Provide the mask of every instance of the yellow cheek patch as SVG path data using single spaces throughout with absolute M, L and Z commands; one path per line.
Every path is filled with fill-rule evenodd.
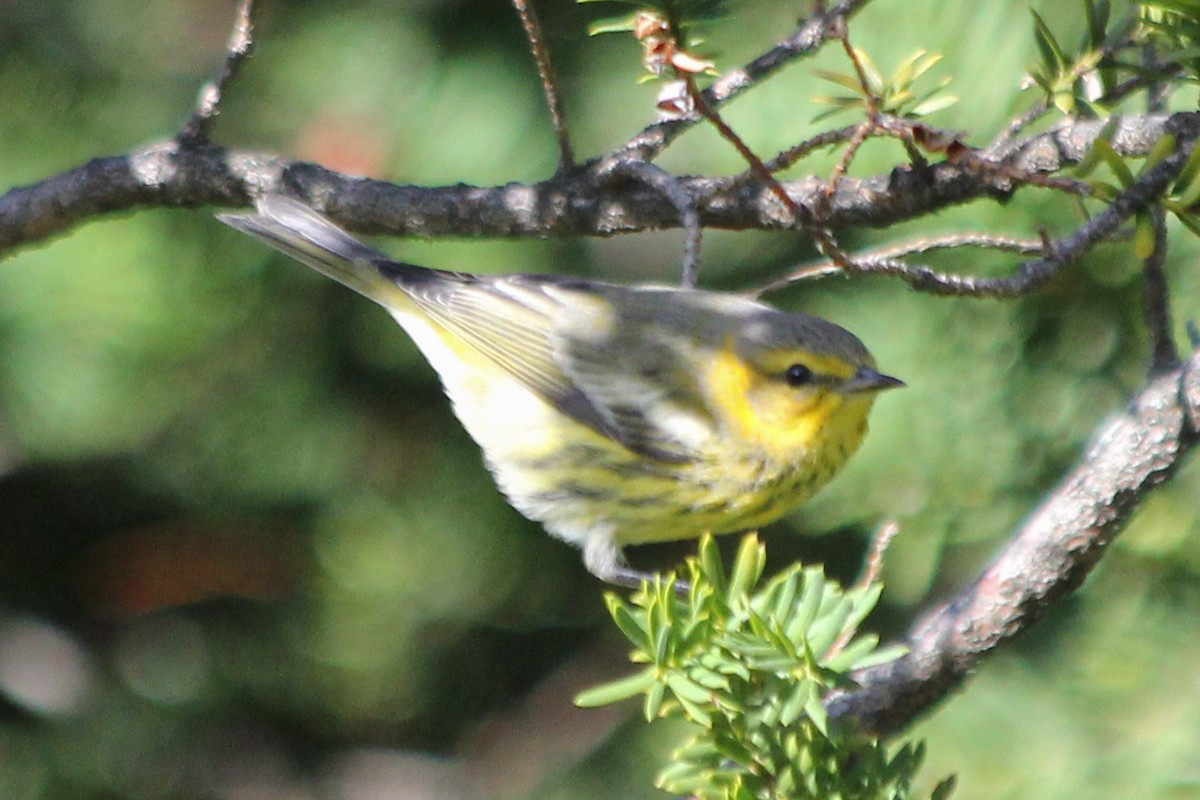
M 812 447 L 821 435 L 830 417 L 841 405 L 841 397 L 824 389 L 810 389 L 802 392 L 786 385 L 782 378 L 774 380 L 759 373 L 746 364 L 730 347 L 715 354 L 708 376 L 708 384 L 715 413 L 735 431 L 740 439 L 781 458 L 790 459 Z
M 729 347 L 715 353 L 711 363 L 711 368 L 707 377 L 714 411 L 720 418 L 730 420 L 739 431 L 747 432 L 757 427 L 759 423 L 749 402 L 749 394 L 755 378 L 750 369 Z

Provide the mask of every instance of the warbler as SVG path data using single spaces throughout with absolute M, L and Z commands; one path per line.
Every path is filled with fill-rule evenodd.
M 625 565 L 623 546 L 755 529 L 794 509 L 826 484 L 858 448 L 867 430 L 867 417 L 877 393 L 904 383 L 879 371 L 864 344 L 848 330 L 820 318 L 785 312 L 740 295 L 661 285 L 622 285 L 569 277 L 518 274 L 491 276 L 436 270 L 398 262 L 360 242 L 305 205 L 279 194 L 260 198 L 256 213 L 220 213 L 219 220 L 254 236 L 383 306 L 409 335 L 439 375 L 457 417 L 479 446 L 499 488 L 517 510 L 555 536 L 581 548 L 587 570 L 607 582 L 633 586 L 647 576 Z

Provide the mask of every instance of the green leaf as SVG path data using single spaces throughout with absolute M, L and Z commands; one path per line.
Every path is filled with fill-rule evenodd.
M 699 572 L 701 577 L 707 582 L 711 584 L 718 593 L 723 593 L 726 589 L 725 573 L 721 560 L 719 549 L 714 538 L 707 534 L 701 538 L 698 548 Z M 697 577 L 693 574 L 693 583 Z
M 1053 83 L 1048 76 L 1044 75 L 1040 72 L 1035 70 L 1031 70 L 1029 76 L 1044 93 L 1049 96 L 1053 90 Z
M 828 737 L 829 733 L 828 726 L 828 713 L 824 706 L 820 696 L 816 691 L 812 691 L 805 707 L 807 717 L 812 721 L 814 725 L 824 736 Z
M 1101 162 L 1100 152 L 1093 146 L 1084 155 L 1073 171 L 1075 176 L 1081 179 L 1087 178 Z M 1111 142 L 1113 137 L 1120 122 L 1119 118 L 1114 116 L 1108 119 L 1097 136 L 1097 141 Z
M 688 677 L 697 684 L 711 692 L 720 692 L 726 690 L 729 685 L 729 680 L 726 676 L 718 672 L 696 664 L 690 667 L 688 673 Z
M 657 787 L 673 794 L 683 796 L 698 794 L 710 786 L 710 782 L 700 769 L 694 764 L 686 760 L 674 759 L 658 773 L 656 780 Z
M 1121 194 L 1121 188 L 1110 182 L 1096 179 L 1088 180 L 1087 183 L 1097 198 L 1109 202 L 1116 199 Z
M 1174 12 L 1186 16 L 1194 18 L 1200 15 L 1200 3 L 1195 0 L 1150 0 L 1140 2 L 1140 5 L 1151 7 Z
M 1197 236 L 1200 236 L 1200 216 L 1192 214 L 1177 214 L 1177 219 L 1192 233 Z
M 924 50 L 918 50 L 917 52 L 905 59 L 893 74 L 891 79 L 891 83 L 896 86 L 906 86 L 912 83 L 917 75 L 915 67 L 917 59 L 926 54 Z
M 958 102 L 958 98 L 952 95 L 941 95 L 919 103 L 911 109 L 908 113 L 913 116 L 926 116 L 954 105 Z
M 863 88 L 857 78 L 853 76 L 821 69 L 813 70 L 813 74 L 819 78 L 842 86 L 856 92 L 860 103 L 865 94 Z
M 621 679 L 588 689 L 578 694 L 574 699 L 575 705 L 581 707 L 596 707 L 613 704 L 645 692 L 655 683 L 655 672 L 653 668 L 648 668 L 640 672 Z
M 864 51 L 858 48 L 854 48 L 854 53 L 867 80 L 868 87 L 873 94 L 878 95 L 883 94 L 884 84 L 881 74 L 868 54 Z
M 847 671 L 854 664 L 870 655 L 878 644 L 878 637 L 872 634 L 856 637 L 831 658 L 824 661 L 822 665 L 833 670 L 840 672 Z
M 1156 226 L 1152 216 L 1145 212 L 1140 212 L 1136 217 L 1133 245 L 1135 256 L 1143 260 L 1150 258 L 1155 252 L 1157 245 L 1157 235 Z
M 814 121 L 828 117 L 848 110 L 864 108 L 864 102 L 862 98 L 856 97 L 815 96 L 810 99 L 815 103 L 834 106 L 834 108 L 822 112 L 813 118 Z
M 782 705 L 777 697 L 771 697 L 766 699 L 757 711 L 757 714 L 751 715 L 751 723 L 753 727 L 765 729 L 773 729 L 779 726 L 782 709 Z
M 939 53 L 926 53 L 922 50 L 918 50 L 916 54 L 923 54 L 917 60 L 913 68 L 913 81 L 917 80 L 943 59 L 943 55 Z
M 701 703 L 694 702 L 680 695 L 676 695 L 675 698 L 688 720 L 705 728 L 710 728 L 712 725 L 713 710 L 706 697 L 705 702 Z
M 638 12 L 624 16 L 607 18 L 590 22 L 587 27 L 588 36 L 596 36 L 611 33 L 623 33 L 633 31 Z M 576 0 L 580 2 L 586 2 L 590 0 Z
M 846 596 L 846 600 L 852 605 L 853 610 L 844 626 L 844 630 L 855 632 L 865 619 L 876 606 L 884 588 L 882 583 L 878 582 L 858 590 Z
M 803 637 L 807 638 L 807 632 L 812 625 L 819 612 L 824 593 L 824 574 L 819 570 L 810 569 L 804 570 L 804 582 L 800 602 L 786 631 L 788 638 L 793 641 L 798 641 Z
M 612 593 L 606 593 L 605 600 L 609 612 L 617 626 L 625 637 L 638 648 L 645 651 L 649 651 L 648 623 L 644 616 L 635 614 L 623 599 Z
M 1139 174 L 1143 174 L 1159 164 L 1169 155 L 1174 152 L 1176 145 L 1176 138 L 1171 134 L 1164 134 L 1152 147 L 1145 159 Z
M 1121 20 L 1108 31 L 1104 43 L 1104 49 L 1112 48 L 1119 44 L 1127 41 L 1133 36 L 1138 26 L 1138 15 L 1131 11 L 1124 16 Z
M 655 680 L 647 687 L 645 699 L 643 706 L 643 712 L 647 721 L 652 721 L 658 717 L 662 709 L 665 693 L 665 685 L 661 681 Z
M 805 712 L 806 707 L 812 694 L 813 684 L 810 680 L 802 679 L 795 683 L 794 687 L 781 708 L 779 721 L 782 726 L 791 727 Z
M 733 570 L 731 574 L 728 593 L 731 598 L 744 597 L 757 583 L 760 578 L 765 567 L 765 549 L 757 537 L 753 535 L 746 535 L 742 540 L 734 564 Z
M 1084 0 L 1084 5 L 1088 28 L 1088 43 L 1093 48 L 1099 49 L 1104 46 L 1105 32 L 1110 11 L 1108 0 L 1103 0 L 1098 4 L 1093 0 Z
M 1190 195 L 1197 183 L 1197 178 L 1200 178 L 1200 147 L 1194 146 L 1175 184 L 1176 191 L 1180 192 L 1179 200 L 1187 206 L 1191 206 L 1197 198 Z M 1184 200 L 1190 196 L 1190 200 Z
M 704 703 L 711 700 L 711 692 L 689 678 L 680 672 L 671 672 L 666 675 L 666 684 L 677 698 L 695 703 Z
M 956 784 L 956 775 L 950 775 L 939 783 L 935 788 L 931 794 L 931 800 L 948 800 L 955 788 Z
M 1034 19 L 1035 37 L 1038 48 L 1041 52 L 1042 60 L 1046 67 L 1054 73 L 1060 73 L 1065 69 L 1069 62 L 1049 27 L 1035 9 L 1029 9 Z
M 1097 139 L 1093 145 L 1093 149 L 1099 157 L 1112 171 L 1122 186 L 1126 188 L 1134 183 L 1135 179 L 1133 173 L 1125 162 L 1116 152 L 1110 143 L 1102 139 Z
M 663 624 L 659 625 L 655 633 L 653 652 L 653 656 L 655 663 L 661 665 L 665 663 L 671 649 L 670 647 L 673 631 L 668 621 L 664 620 Z
M 854 671 L 889 662 L 906 655 L 909 651 L 907 646 L 897 643 L 875 649 L 870 653 L 848 664 L 846 669 Z
M 796 597 L 799 591 L 802 579 L 800 573 L 794 570 L 790 570 L 772 583 L 775 595 L 771 604 L 770 615 L 777 620 L 784 620 L 792 613 Z
M 841 636 L 852 609 L 850 604 L 845 602 L 838 602 L 831 609 L 823 610 L 821 614 L 808 629 L 808 643 L 813 653 L 819 656 L 825 654 L 837 639 Z

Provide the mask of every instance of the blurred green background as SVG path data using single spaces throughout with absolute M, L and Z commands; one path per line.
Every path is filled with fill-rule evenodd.
M 0 263 L 0 798 L 142 798 L 315 799 L 656 797 L 650 778 L 678 732 L 644 727 L 630 709 L 578 711 L 572 693 L 623 671 L 624 648 L 608 629 L 599 587 L 573 552 L 506 507 L 414 348 L 381 310 L 197 212 L 154 210 L 96 221 Z M 785 307 L 826 316 L 856 331 L 909 389 L 881 399 L 865 449 L 827 492 L 767 535 L 772 562 L 820 561 L 844 580 L 857 574 L 867 533 L 885 517 L 904 526 L 888 557 L 880 631 L 896 635 L 917 610 L 969 580 L 1142 379 L 1148 363 L 1137 266 L 1127 244 L 1101 248 L 1048 291 L 1019 303 L 936 299 L 879 279 L 795 287 L 771 298 Z M 1016 646 L 989 660 L 971 684 L 916 729 L 929 743 L 928 782 L 958 771 L 961 798 L 1200 798 L 1200 477 L 1194 464 L 1148 503 L 1082 591 Z M 558 155 L 516 14 L 503 0 L 264 1 L 257 53 L 231 91 L 216 134 L 223 144 L 268 150 L 399 183 L 492 184 L 548 177 Z M 172 134 L 221 58 L 234 0 L 6 0 L 0 7 L 0 188 L 17 185 Z M 853 38 L 885 72 L 919 47 L 941 53 L 960 103 L 930 120 L 982 145 L 1032 100 L 1016 88 L 1036 56 L 1025 2 L 949 3 L 878 0 L 851 25 Z M 615 147 L 651 119 L 655 86 L 636 86 L 638 47 L 625 37 L 586 38 L 587 21 L 619 9 L 544 0 L 538 4 L 563 83 L 577 152 L 587 157 Z M 673 232 L 600 241 L 384 241 L 387 250 L 419 264 L 472 271 L 557 271 L 627 280 L 670 280 L 677 269 L 680 236 Z M 763 156 L 814 134 L 812 96 L 832 91 L 811 70 L 848 68 L 833 52 L 793 67 L 727 109 L 728 119 Z M 1079 220 L 1059 197 L 1026 190 L 1005 207 L 981 203 L 885 231 L 854 233 L 854 246 L 963 229 L 1031 236 L 1041 224 L 1060 234 Z M 747 288 L 813 255 L 801 236 L 706 233 L 702 280 L 711 287 Z M 745 1 L 709 42 L 722 67 L 738 65 L 791 32 L 801 4 Z M 740 172 L 737 154 L 706 129 L 681 138 L 660 163 L 683 174 Z M 1196 245 L 1175 228 L 1169 266 L 1177 321 L 1200 317 Z M 1078 4 L 1034 3 L 1069 43 L 1082 30 Z M 996 274 L 1014 259 L 974 253 L 940 259 L 943 269 Z M 883 173 L 904 157 L 888 142 L 866 147 L 853 173 Z M 641 567 L 669 567 L 691 550 L 687 544 L 632 552 Z M 797 169 L 827 174 L 830 156 Z

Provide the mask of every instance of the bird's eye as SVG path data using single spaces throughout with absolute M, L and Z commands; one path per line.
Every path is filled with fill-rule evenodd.
M 794 387 L 799 387 L 808 384 L 813 378 L 813 371 L 805 365 L 797 363 L 788 367 L 785 373 L 785 379 L 789 386 Z

